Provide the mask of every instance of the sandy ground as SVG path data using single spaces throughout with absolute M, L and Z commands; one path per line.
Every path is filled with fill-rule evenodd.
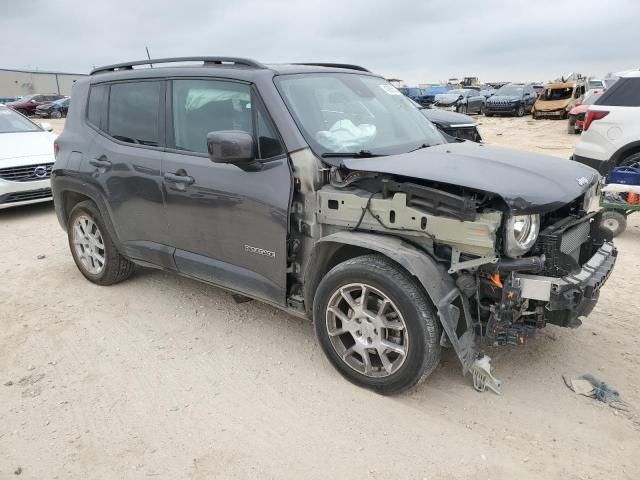
M 551 326 L 525 347 L 493 350 L 495 375 L 504 382 L 503 396 L 475 392 L 452 351 L 444 354 L 442 365 L 422 387 L 389 399 L 352 386 L 332 369 L 315 342 L 312 325 L 258 302 L 237 305 L 225 291 L 153 270 L 140 269 L 130 281 L 111 287 L 98 287 L 86 281 L 76 269 L 51 205 L 43 205 L 0 212 L 0 478 L 40 479 L 387 479 L 637 479 L 640 475 L 640 429 L 637 413 L 640 403 L 640 343 L 637 329 L 639 301 L 635 271 L 640 265 L 640 221 L 632 216 L 629 229 L 617 240 L 621 257 L 595 311 L 579 330 L 567 330 Z M 489 142 L 569 157 L 574 138 L 564 133 L 565 122 L 494 118 L 480 119 L 482 132 Z M 561 374 L 577 375 L 589 372 L 611 384 L 633 410 L 627 414 L 571 392 L 563 383 Z

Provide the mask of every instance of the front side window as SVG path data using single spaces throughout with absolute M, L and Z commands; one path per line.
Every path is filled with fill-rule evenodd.
M 205 154 L 207 150 L 207 134 L 214 131 L 239 130 L 249 133 L 256 141 L 256 158 L 267 159 L 284 154 L 284 148 L 271 122 L 261 104 L 253 95 L 251 85 L 230 81 L 185 79 L 172 81 L 172 117 L 174 143 L 175 149 Z
M 148 146 L 159 146 L 159 124 L 161 82 L 153 81 L 142 81 L 140 82 L 132 82 L 112 84 L 110 88 L 108 115 L 108 134 L 118 140 L 129 143 Z
M 413 103 L 398 90 L 382 78 L 365 75 L 341 73 L 319 73 L 276 76 L 276 84 L 288 108 L 309 144 L 321 154 L 359 152 L 363 150 L 376 154 L 394 154 L 407 152 L 425 144 L 430 145 L 443 143 L 444 139 L 433 125 L 427 120 Z
M 251 87 L 246 84 L 233 82 L 212 80 L 197 80 L 188 79 L 172 81 L 172 90 L 173 131 L 175 148 L 192 152 L 207 153 L 207 134 L 214 131 L 231 130 L 240 130 L 253 134 L 252 106 L 251 101 Z

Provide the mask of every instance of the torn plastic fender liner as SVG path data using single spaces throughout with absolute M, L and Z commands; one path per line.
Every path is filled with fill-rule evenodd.
M 330 243 L 341 245 L 350 245 L 368 249 L 382 254 L 399 264 L 419 280 L 436 308 L 439 318 L 449 340 L 461 361 L 464 375 L 474 363 L 476 353 L 473 326 L 467 299 L 459 290 L 444 266 L 440 265 L 424 252 L 397 237 L 379 235 L 360 232 L 341 231 L 321 238 L 316 245 Z M 461 313 L 467 326 L 461 337 L 456 336 Z M 462 307 L 462 311 L 455 303 L 458 299 Z M 305 291 L 305 298 L 311 298 L 307 293 Z

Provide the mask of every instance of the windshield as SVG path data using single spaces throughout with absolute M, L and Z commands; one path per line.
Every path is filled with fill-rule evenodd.
M 465 95 L 468 90 L 464 89 L 452 89 L 454 90 L 450 90 L 447 92 L 446 93 L 450 94 L 461 95 Z
M 582 103 L 585 105 L 591 105 L 595 103 L 597 99 L 601 97 L 603 93 L 599 92 L 601 93 L 594 93 L 586 97 Z
M 8 108 L 0 108 L 0 133 L 9 133 L 26 132 L 41 131 L 40 127 L 21 115 Z
M 563 100 L 570 99 L 572 95 L 573 89 L 574 88 L 568 87 L 564 88 L 560 88 L 548 89 L 544 91 L 541 97 L 542 100 L 549 101 Z
M 502 96 L 521 96 L 523 91 L 523 87 L 519 86 L 517 86 L 507 85 L 502 87 L 497 91 L 495 95 Z
M 322 154 L 365 151 L 380 155 L 404 153 L 424 145 L 444 144 L 444 139 L 437 130 L 411 101 L 385 80 L 377 77 L 353 74 L 333 73 L 319 73 L 281 76 L 275 79 L 280 92 L 295 121 L 311 147 Z
M 605 88 L 603 81 L 599 80 L 589 80 L 588 83 L 589 89 L 601 88 Z

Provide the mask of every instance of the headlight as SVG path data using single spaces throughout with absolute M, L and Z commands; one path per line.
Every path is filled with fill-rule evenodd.
M 505 254 L 509 257 L 517 257 L 522 255 L 529 251 L 536 241 L 539 232 L 540 222 L 540 218 L 538 214 L 532 215 L 513 215 L 508 218 L 505 225 L 504 236 L 504 240 Z

